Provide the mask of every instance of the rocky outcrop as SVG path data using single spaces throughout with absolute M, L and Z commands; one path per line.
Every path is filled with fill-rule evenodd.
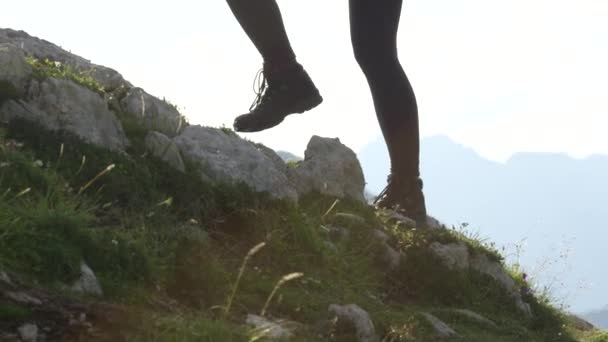
M 0 106 L 0 120 L 6 122 L 17 118 L 21 118 L 36 122 L 50 130 L 64 130 L 74 133 L 85 141 L 113 151 L 124 151 L 128 142 L 122 127 L 116 116 L 109 110 L 103 97 L 89 89 L 68 80 L 51 78 L 41 81 L 31 80 L 27 94 L 23 100 L 10 100 Z
M 282 198 L 297 201 L 298 196 L 296 191 L 290 184 L 285 173 L 277 169 L 274 162 L 265 154 L 259 150 L 251 143 L 242 139 L 235 134 L 212 128 L 199 126 L 188 126 L 183 133 L 173 139 L 185 158 L 197 164 L 201 167 L 203 178 L 215 181 L 232 183 L 243 182 L 257 191 L 270 193 L 274 198 Z
M 105 90 L 109 92 L 121 87 L 131 88 L 131 84 L 125 80 L 119 73 L 112 69 L 91 63 L 90 61 L 71 53 L 48 41 L 31 36 L 23 31 L 18 31 L 10 29 L 0 29 L 0 44 L 5 43 L 10 43 L 26 53 L 26 54 L 42 60 L 46 59 L 68 65 L 75 70 L 79 71 L 86 72 L 99 82 L 103 86 Z
M 353 199 L 361 202 L 365 202 L 364 193 L 365 181 L 361 167 L 355 153 L 336 139 L 325 138 L 313 136 L 308 144 L 305 154 L 305 159 L 295 167 L 289 169 L 288 175 L 299 193 L 302 194 L 314 191 L 330 196 Z
M 28 83 L 32 76 L 33 71 L 29 64 L 26 62 L 24 52 L 13 45 L 4 43 L 6 44 L 0 44 L 0 103 L 5 100 L 21 98 L 25 95 Z

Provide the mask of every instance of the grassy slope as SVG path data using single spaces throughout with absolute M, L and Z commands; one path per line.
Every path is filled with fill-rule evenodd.
M 303 323 L 295 340 L 309 341 L 332 340 L 350 341 L 354 340 L 326 321 L 328 304 L 356 303 L 370 313 L 379 335 L 386 341 L 436 341 L 421 312 L 432 312 L 452 326 L 467 341 L 608 341 L 607 334 L 577 332 L 564 316 L 542 299 L 529 298 L 536 316 L 531 321 L 522 317 L 502 289 L 489 278 L 473 273 L 454 272 L 447 269 L 425 247 L 433 241 L 465 241 L 473 251 L 501 260 L 497 252 L 479 242 L 452 231 L 417 231 L 397 225 L 369 207 L 344 200 L 336 204 L 334 199 L 312 194 L 302 199 L 298 206 L 255 193 L 243 185 L 208 184 L 201 182 L 192 164 L 184 175 L 146 154 L 143 145 L 144 129 L 122 114 L 121 121 L 132 143 L 127 155 L 117 155 L 86 144 L 66 133 L 49 133 L 30 123 L 15 121 L 0 131 L 0 268 L 22 275 L 28 282 L 65 296 L 61 285 L 78 277 L 80 260 L 84 259 L 98 275 L 106 294 L 100 305 L 112 309 L 104 310 L 106 326 L 99 322 L 99 339 L 154 341 L 249 341 L 254 334 L 243 323 L 246 313 L 260 313 L 277 280 L 292 272 L 303 272 L 305 277 L 285 283 L 270 304 L 266 314 Z M 383 229 L 392 236 L 392 243 L 406 253 L 407 259 L 397 270 L 383 273 L 379 246 L 371 237 L 375 228 Z M 31 309 L 0 300 L 0 318 L 5 322 L 25 322 L 33 316 Z M 465 317 L 446 312 L 443 308 L 468 308 L 495 321 L 500 328 L 489 328 Z M 250 258 L 233 300 L 229 301 L 242 262 L 251 248 L 263 241 L 266 246 Z M 331 247 L 327 226 L 342 226 L 350 233 Z M 354 214 L 363 219 L 354 219 L 341 213 Z M 83 302 L 96 301 L 91 298 L 75 298 Z M 15 146 L 14 141 L 23 142 L 24 146 Z M 53 67 L 47 63 L 41 69 Z

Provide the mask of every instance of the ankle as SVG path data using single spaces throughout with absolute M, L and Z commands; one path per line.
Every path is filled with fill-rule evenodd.
M 266 77 L 270 79 L 275 78 L 280 78 L 284 75 L 303 70 L 302 65 L 298 63 L 296 59 L 295 59 L 278 62 L 265 61 L 263 67 L 264 72 Z

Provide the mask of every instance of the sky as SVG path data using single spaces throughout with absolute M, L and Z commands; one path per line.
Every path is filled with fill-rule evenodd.
M 576 157 L 608 153 L 605 129 L 608 125 L 608 45 L 604 42 L 608 34 L 608 2 L 600 0 L 405 0 L 398 40 L 400 57 L 417 95 L 422 136 L 445 135 L 492 160 L 504 161 L 516 152 L 564 152 Z M 263 62 L 223 1 L 91 0 L 85 3 L 75 0 L 6 1 L 0 13 L 0 27 L 19 29 L 57 44 L 96 63 L 114 68 L 134 84 L 177 105 L 192 123 L 213 126 L 231 126 L 234 117 L 247 111 L 255 96 L 252 87 L 254 77 Z M 290 38 L 299 60 L 313 77 L 325 100 L 320 107 L 303 115 L 289 117 L 283 124 L 271 130 L 245 136 L 272 147 L 302 155 L 308 141 L 313 134 L 338 138 L 356 151 L 380 135 L 367 84 L 354 59 L 350 45 L 347 1 L 310 0 L 302 1 L 278 0 Z

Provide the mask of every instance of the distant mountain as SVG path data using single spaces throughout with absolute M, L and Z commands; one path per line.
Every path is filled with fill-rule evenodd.
M 583 319 L 584 318 L 597 327 L 603 329 L 608 329 L 608 307 L 607 305 L 604 309 L 590 312 L 583 315 Z
M 290 152 L 284 151 L 276 151 L 277 154 L 286 162 L 296 161 L 300 161 L 304 159 Z
M 564 154 L 538 153 L 517 153 L 505 163 L 492 162 L 481 157 L 473 150 L 460 145 L 443 136 L 439 136 L 421 140 L 421 168 L 429 213 L 448 224 L 457 225 L 464 222 L 468 223 L 485 237 L 505 246 L 525 240 L 524 253 L 520 261 L 537 278 L 556 289 L 558 299 L 564 299 L 572 304 L 575 310 L 588 310 L 596 306 L 598 301 L 608 302 L 608 293 L 602 290 L 608 288 L 608 272 L 600 270 L 596 260 L 606 259 L 606 244 L 608 240 L 608 156 L 595 156 L 581 160 L 572 158 Z M 384 142 L 378 139 L 361 150 L 358 155 L 363 167 L 369 191 L 376 194 L 384 187 L 389 167 L 389 163 Z

